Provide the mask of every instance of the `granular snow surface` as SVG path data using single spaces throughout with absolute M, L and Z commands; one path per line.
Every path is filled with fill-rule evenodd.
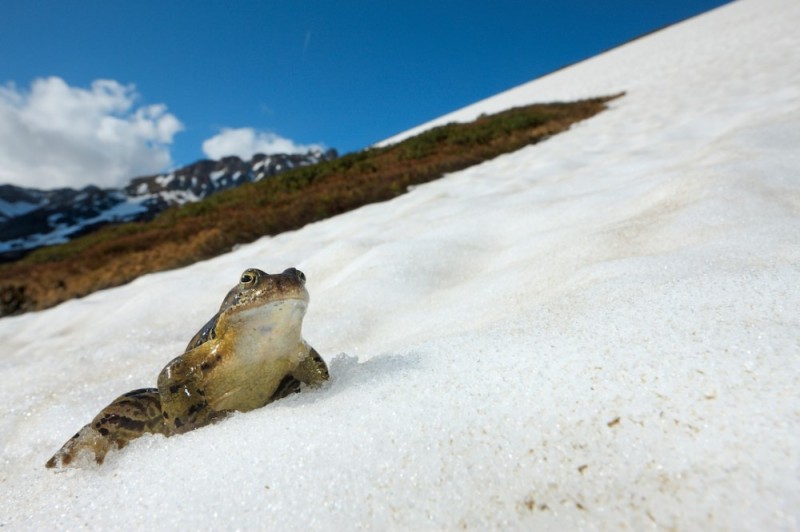
M 795 0 L 743 0 L 674 26 L 445 117 L 446 122 L 537 101 L 567 100 L 626 91 L 607 111 L 541 143 L 416 188 L 401 197 L 239 248 L 226 255 L 176 271 L 160 273 L 41 312 L 0 320 L 0 388 L 2 451 L 0 526 L 8 530 L 59 528 L 328 530 L 333 529 L 797 529 L 800 525 L 800 35 L 800 3 Z M 157 374 L 211 315 L 247 266 L 277 272 L 294 265 L 306 273 L 312 299 L 303 335 L 328 360 L 333 379 L 324 386 L 177 437 L 144 436 L 97 466 L 52 471 L 43 464 L 70 436 L 119 393 L 154 384 Z

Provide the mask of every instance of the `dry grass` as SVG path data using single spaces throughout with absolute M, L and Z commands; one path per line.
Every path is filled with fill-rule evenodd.
M 495 115 L 484 116 L 468 124 L 450 124 L 430 130 L 393 146 L 349 154 L 335 160 L 297 169 L 266 180 L 216 194 L 201 202 L 166 211 L 151 222 L 109 226 L 67 244 L 43 248 L 14 263 L 0 265 L 0 316 L 47 308 L 65 300 L 129 282 L 142 274 L 179 267 L 227 252 L 235 245 L 252 241 L 262 236 L 299 228 L 308 223 L 333 216 L 370 203 L 388 200 L 405 192 L 409 186 L 437 179 L 445 173 L 459 170 L 537 142 L 565 130 L 572 124 L 600 112 L 614 96 L 569 103 L 542 104 L 512 109 Z

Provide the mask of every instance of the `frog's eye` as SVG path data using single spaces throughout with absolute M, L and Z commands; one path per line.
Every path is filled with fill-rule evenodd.
M 242 274 L 240 281 L 243 284 L 249 284 L 254 281 L 254 277 L 251 273 L 247 272 L 246 272 Z

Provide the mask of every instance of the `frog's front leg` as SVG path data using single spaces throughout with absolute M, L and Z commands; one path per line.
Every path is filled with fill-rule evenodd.
M 85 426 L 68 441 L 62 447 L 46 464 L 48 468 L 68 466 L 80 452 L 87 451 L 93 454 L 97 463 L 102 464 L 108 451 L 113 448 L 122 448 L 130 441 L 146 433 L 158 433 L 169 435 L 169 431 L 163 420 L 160 397 L 157 389 L 149 388 L 131 391 L 119 397 L 101 411 L 90 423 Z
M 295 378 L 308 385 L 316 386 L 321 384 L 329 379 L 329 372 L 325 362 L 316 350 L 312 347 L 308 346 L 308 354 L 300 363 L 296 369 L 291 373 Z
M 307 356 L 301 361 L 295 369 L 281 380 L 278 387 L 270 398 L 270 402 L 280 399 L 292 394 L 300 391 L 301 383 L 312 386 L 318 386 L 329 379 L 329 372 L 326 363 L 315 349 L 306 345 L 308 352 Z

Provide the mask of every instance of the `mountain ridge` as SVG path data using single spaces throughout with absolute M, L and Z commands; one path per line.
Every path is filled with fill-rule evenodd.
M 169 172 L 135 177 L 121 188 L 103 188 L 90 184 L 80 189 L 64 188 L 45 190 L 0 184 L 0 262 L 14 261 L 40 247 L 62 243 L 90 233 L 108 224 L 151 220 L 158 214 L 171 207 L 197 202 L 217 192 L 277 175 L 285 171 L 338 158 L 338 153 L 333 149 L 324 151 L 313 149 L 305 153 L 293 154 L 256 154 L 248 161 L 235 156 L 224 157 L 218 160 L 203 159 Z

